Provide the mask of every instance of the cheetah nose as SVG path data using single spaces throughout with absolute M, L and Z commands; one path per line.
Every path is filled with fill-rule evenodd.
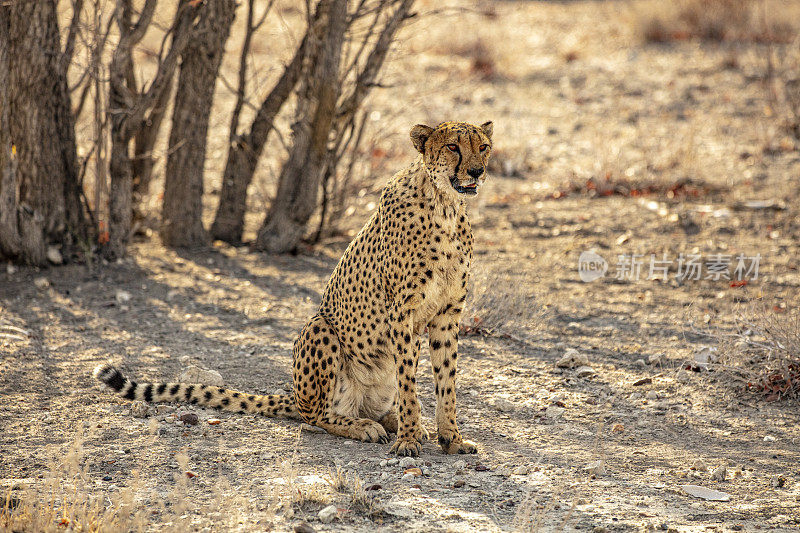
M 479 177 L 484 173 L 484 168 L 479 167 L 477 168 L 472 168 L 467 171 L 468 175 L 472 177 L 477 179 Z

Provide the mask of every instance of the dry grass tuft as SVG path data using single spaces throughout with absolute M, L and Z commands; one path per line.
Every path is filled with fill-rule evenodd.
M 661 43 L 694 39 L 719 42 L 724 41 L 763 42 L 790 42 L 796 33 L 796 28 L 784 20 L 778 21 L 767 21 L 761 10 L 769 9 L 755 0 L 677 0 L 673 2 L 648 2 L 638 8 L 636 14 L 636 28 L 646 42 Z
M 800 400 L 800 309 L 787 310 L 779 305 L 769 309 L 760 305 L 739 312 L 734 331 L 707 330 L 700 332 L 714 339 L 718 345 L 719 360 L 708 366 L 723 376 L 723 382 L 730 381 L 737 388 L 754 394 L 769 402 L 792 398 Z
M 485 271 L 473 272 L 470 282 L 471 286 L 468 291 L 465 309 L 460 330 L 461 335 L 481 335 L 486 336 L 498 334 L 513 337 L 525 336 L 520 332 L 530 333 L 536 330 L 541 324 L 546 312 L 545 307 L 538 302 L 536 294 L 530 288 L 532 284 L 523 282 L 519 278 L 529 272 L 505 272 L 497 270 L 491 273 Z

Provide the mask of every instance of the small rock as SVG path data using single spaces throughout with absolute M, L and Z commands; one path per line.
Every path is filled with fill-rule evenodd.
M 196 476 L 198 475 L 194 472 L 190 470 L 186 470 L 185 475 L 190 479 L 198 477 Z
M 730 501 L 731 495 L 723 492 L 696 485 L 680 485 L 679 487 L 688 494 L 695 497 L 711 501 Z
M 635 386 L 640 386 L 652 383 L 652 378 L 648 377 L 644 378 L 642 378 L 633 382 L 632 385 Z
M 697 471 L 704 472 L 708 471 L 708 468 L 706 464 L 702 459 L 697 459 L 691 468 Z
M 505 466 L 501 466 L 496 469 L 495 473 L 502 476 L 506 477 L 511 476 L 512 472 L 510 468 Z
M 403 457 L 403 458 L 399 460 L 399 465 L 400 467 L 405 469 L 411 467 L 416 466 L 416 460 L 412 457 Z
M 512 402 L 507 399 L 503 398 L 498 398 L 494 403 L 494 407 L 498 410 L 502 412 L 511 412 L 515 410 L 515 406 Z
M 130 411 L 132 416 L 138 418 L 146 418 L 148 415 L 149 406 L 146 402 L 142 401 L 133 401 L 130 406 Z
M 659 398 L 658 394 L 656 391 L 650 390 L 652 391 L 648 391 L 645 395 L 645 398 L 651 400 L 655 400 Z
M 53 246 L 49 246 L 47 250 L 46 255 L 48 261 L 56 265 L 59 265 L 63 263 L 63 258 L 61 253 L 57 247 Z
M 416 477 L 418 477 L 422 475 L 422 470 L 418 467 L 410 467 L 412 468 L 408 468 L 403 472 L 406 474 L 411 474 Z
M 207 422 L 210 425 L 219 425 L 221 422 L 221 420 L 216 418 L 210 418 L 212 419 L 208 419 Z
M 630 394 L 629 399 L 632 401 L 636 401 L 642 398 L 642 397 L 641 393 L 637 392 L 635 392 Z
M 591 366 L 584 365 L 577 368 L 575 374 L 577 377 L 582 378 L 588 377 L 597 373 Z
M 319 511 L 318 516 L 321 522 L 326 523 L 331 523 L 337 515 L 338 511 L 337 507 L 334 505 L 330 505 Z
M 379 466 L 382 468 L 383 468 L 387 467 L 388 463 L 388 461 L 386 460 L 382 460 L 379 462 Z
M 219 372 L 212 370 L 207 370 L 191 365 L 180 376 L 179 381 L 183 383 L 201 384 L 222 387 L 224 384 L 224 380 Z
M 199 417 L 194 413 L 188 412 L 184 412 L 179 415 L 179 420 L 185 424 L 192 425 L 197 425 L 199 422 Z
M 604 475 L 606 472 L 602 459 L 586 465 L 583 469 L 587 474 L 598 476 Z
M 295 533 L 314 533 L 317 531 L 308 523 L 304 521 L 295 525 L 293 529 Z
M 116 302 L 119 304 L 123 304 L 129 302 L 131 298 L 131 294 L 129 292 L 122 290 L 117 290 L 115 296 Z
M 453 468 L 456 470 L 463 470 L 466 466 L 466 461 L 462 459 L 458 459 L 460 460 L 456 460 L 453 464 Z
M 485 472 L 490 470 L 490 468 L 485 465 L 481 464 L 479 464 L 475 466 L 475 471 L 480 472 Z
M 18 269 L 17 268 L 16 266 L 10 263 L 8 263 L 6 267 L 6 270 L 8 275 L 12 275 L 16 273 Z
M 465 484 L 466 483 L 462 480 L 458 480 L 453 483 L 453 487 L 456 488 L 460 488 L 464 486 Z
M 415 478 L 414 474 L 410 473 L 405 473 L 401 478 L 402 481 L 410 481 L 415 479 Z
M 775 442 L 777 438 L 771 435 L 766 435 L 763 439 L 764 442 Z
M 553 405 L 547 407 L 545 412 L 545 416 L 550 419 L 557 419 L 561 417 L 565 411 L 565 408 L 560 407 Z
M 517 466 L 511 472 L 515 475 L 526 475 L 530 472 L 529 471 L 527 466 Z
M 646 366 L 647 362 L 643 359 L 640 358 L 635 360 L 635 364 L 642 367 Z
M 771 486 L 774 488 L 780 488 L 784 487 L 786 483 L 786 479 L 784 476 L 780 475 L 775 477 L 771 480 Z
M 556 362 L 556 367 L 561 368 L 574 368 L 590 364 L 589 363 L 588 357 L 577 350 L 573 348 L 568 348 L 560 359 Z
M 34 284 L 36 288 L 40 290 L 44 290 L 48 288 L 50 286 L 50 282 L 47 278 L 43 277 L 38 277 L 34 279 Z
M 711 476 L 712 480 L 718 481 L 722 482 L 726 480 L 727 472 L 727 468 L 723 465 L 715 469 L 711 472 Z
M 107 475 L 102 478 L 103 481 L 112 481 L 112 476 L 108 475 Z
M 388 458 L 387 464 L 390 466 L 397 465 L 399 462 L 400 461 L 396 458 L 390 458 L 389 460 Z

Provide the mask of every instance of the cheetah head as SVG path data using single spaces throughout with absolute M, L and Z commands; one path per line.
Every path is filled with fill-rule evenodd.
M 478 126 L 462 122 L 445 122 L 434 128 L 424 125 L 417 125 L 412 128 L 410 135 L 415 148 L 422 154 L 424 164 L 436 187 L 450 196 L 469 195 L 476 195 L 479 187 L 486 180 L 486 169 L 492 148 L 491 138 L 493 130 L 493 122 L 486 122 Z

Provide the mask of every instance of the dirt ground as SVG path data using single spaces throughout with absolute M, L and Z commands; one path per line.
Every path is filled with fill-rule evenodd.
M 0 338 L 0 486 L 22 504 L 55 502 L 45 525 L 65 530 L 79 522 L 61 511 L 73 502 L 107 509 L 100 530 L 286 531 L 306 522 L 316 530 L 454 531 L 559 530 L 622 531 L 795 531 L 800 529 L 800 413 L 796 399 L 767 403 L 718 372 L 685 370 L 706 347 L 715 348 L 748 306 L 759 304 L 786 314 L 796 310 L 800 295 L 800 223 L 797 190 L 800 156 L 794 141 L 782 135 L 766 112 L 759 45 L 681 42 L 646 46 L 636 37 L 638 3 L 576 2 L 483 2 L 420 17 L 405 30 L 385 75 L 388 87 L 374 93 L 370 105 L 382 131 L 374 155 L 378 186 L 365 188 L 341 223 L 345 234 L 294 256 L 268 256 L 222 245 L 192 252 L 167 250 L 155 238 L 135 243 L 129 258 L 114 264 L 71 265 L 43 270 L 9 268 L 0 272 L 0 327 L 11 325 L 29 332 Z M 153 406 L 134 417 L 131 404 L 99 386 L 90 376 L 93 366 L 110 358 L 137 380 L 175 380 L 189 364 L 218 371 L 229 388 L 262 393 L 289 387 L 293 337 L 315 310 L 338 256 L 374 207 L 381 181 L 411 160 L 410 125 L 451 119 L 495 122 L 494 174 L 472 207 L 476 244 L 472 306 L 460 344 L 459 423 L 464 435 L 480 445 L 477 456 L 446 456 L 431 442 L 418 460 L 396 461 L 384 445 L 353 442 L 309 430 L 296 423 L 180 406 Z M 679 254 L 760 256 L 758 277 L 741 286 L 726 279 L 676 280 Z M 424 424 L 433 433 L 434 396 L 427 351 L 423 350 L 419 380 Z M 582 282 L 577 258 L 591 250 L 609 262 L 605 278 Z M 640 279 L 615 279 L 619 257 L 636 253 L 646 261 Z M 667 282 L 646 279 L 651 254 L 673 260 Z M 689 483 L 728 493 L 730 501 L 705 501 L 679 488 Z M 571 348 L 587 358 L 578 369 L 555 366 Z M 188 411 L 199 415 L 199 425 L 186 425 L 175 418 Z M 333 503 L 334 521 L 324 524 L 317 513 Z M 422 15 L 437 7 L 433 2 L 420 3 Z M 212 176 L 208 205 L 217 203 Z M 251 236 L 261 214 L 249 216 Z

